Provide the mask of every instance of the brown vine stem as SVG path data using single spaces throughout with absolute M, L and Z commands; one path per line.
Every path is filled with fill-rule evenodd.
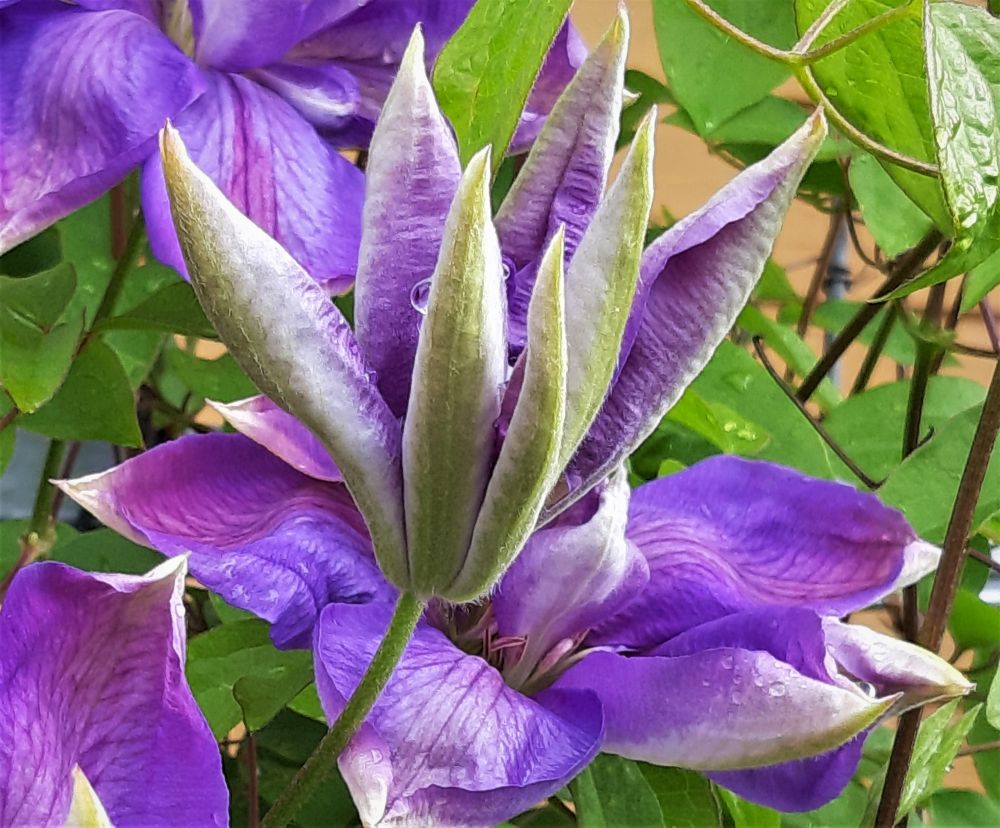
M 936 653 L 941 646 L 967 554 L 966 540 L 973 527 L 975 511 L 1000 426 L 1000 361 L 995 368 L 961 479 L 944 540 L 941 560 L 934 582 L 919 640 L 923 646 Z M 895 824 L 902 791 L 919 727 L 922 710 L 918 708 L 901 716 L 897 731 L 875 822 L 875 828 L 890 828 Z
M 943 237 L 936 231 L 932 231 L 913 248 L 900 256 L 892 265 L 888 276 L 869 302 L 862 306 L 831 343 L 829 347 L 804 380 L 796 393 L 796 397 L 802 402 L 807 402 L 826 376 L 848 348 L 877 314 L 882 306 L 878 301 L 885 298 L 891 292 L 917 274 L 926 258 L 936 249 Z
M 772 378 L 829 447 L 859 479 L 870 489 L 877 489 L 881 483 L 868 476 L 836 441 L 818 420 L 814 418 L 802 402 L 797 399 L 795 392 L 783 379 L 766 354 L 761 337 L 754 336 L 752 341 L 755 350 L 764 367 Z

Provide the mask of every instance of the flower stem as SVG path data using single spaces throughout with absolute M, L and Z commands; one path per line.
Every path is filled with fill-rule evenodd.
M 361 725 L 387 683 L 400 659 L 424 608 L 424 604 L 411 594 L 403 593 L 399 597 L 386 633 L 364 675 L 331 728 L 265 816 L 261 824 L 262 828 L 284 828 L 294 817 L 298 809 L 308 800 L 334 767 L 337 758 Z
M 113 313 L 125 281 L 138 254 L 144 238 L 145 228 L 141 213 L 136 216 L 132 223 L 121 255 L 117 260 L 116 264 L 90 327 L 92 333 L 98 325 Z
M 972 529 L 976 507 L 1000 427 L 1000 361 L 996 366 L 962 476 L 942 547 L 942 556 L 934 582 L 919 643 L 934 653 L 940 649 L 967 554 L 967 538 Z M 890 828 L 895 824 L 902 791 L 919 727 L 921 709 L 917 708 L 901 716 L 897 731 L 875 822 L 875 828 Z

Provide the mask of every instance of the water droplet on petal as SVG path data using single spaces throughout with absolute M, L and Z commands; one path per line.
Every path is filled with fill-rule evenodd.
M 505 282 L 512 276 L 515 271 L 513 260 L 506 256 L 503 256 L 502 261 L 502 277 Z
M 857 686 L 867 697 L 873 698 L 877 696 L 877 690 L 873 684 L 863 681 L 857 682 Z
M 724 655 L 720 660 L 720 664 L 722 668 L 728 670 L 732 669 L 734 664 L 734 658 L 730 655 Z
M 415 284 L 412 289 L 410 295 L 410 302 L 412 307 L 421 314 L 426 315 L 428 302 L 430 293 L 431 279 L 427 278 Z
M 773 697 L 783 697 L 786 693 L 786 688 L 783 682 L 778 681 L 771 684 L 768 689 L 769 694 Z

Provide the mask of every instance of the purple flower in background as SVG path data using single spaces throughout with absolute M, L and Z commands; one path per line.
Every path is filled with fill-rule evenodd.
M 152 248 L 157 257 L 186 273 L 171 218 L 154 138 L 168 117 L 180 132 L 196 162 L 244 214 L 278 240 L 327 291 L 341 292 L 350 286 L 357 264 L 364 182 L 362 173 L 335 151 L 340 146 L 365 146 L 414 24 L 421 22 L 433 57 L 464 19 L 474 0 L 82 0 L 74 5 L 52 0 L 21 0 L 0 10 L 0 253 L 105 192 L 137 165 L 142 165 L 142 202 Z M 517 140 L 523 149 L 585 52 L 580 40 L 566 24 L 528 104 Z
M 700 371 L 750 295 L 798 182 L 825 133 L 818 117 L 640 253 L 649 206 L 652 117 L 642 126 L 615 182 L 602 200 L 620 106 L 627 23 L 620 17 L 556 104 L 492 227 L 486 195 L 487 154 L 479 153 L 464 173 L 423 71 L 419 34 L 412 42 L 373 135 L 356 297 L 356 335 L 295 262 L 227 205 L 167 131 L 163 150 L 171 196 L 196 290 L 234 355 L 282 408 L 263 396 L 218 408 L 241 434 L 191 435 L 148 452 L 106 473 L 61 484 L 70 495 L 120 533 L 168 554 L 189 551 L 194 575 L 229 601 L 268 620 L 278 646 L 314 647 L 318 690 L 328 717 L 335 718 L 359 680 L 385 630 L 398 586 L 431 600 L 386 691 L 339 761 L 364 824 L 489 825 L 507 819 L 561 788 L 600 751 L 699 770 L 755 801 L 790 810 L 816 807 L 839 793 L 857 765 L 862 734 L 886 714 L 969 689 L 960 673 L 921 649 L 836 620 L 932 570 L 939 551 L 920 541 L 900 514 L 844 484 L 813 480 L 778 466 L 720 457 L 630 492 L 620 465 Z
M 218 747 L 185 681 L 184 560 L 176 557 L 142 577 L 86 573 L 58 563 L 38 563 L 18 573 L 0 610 L 0 824 L 44 827 L 69 825 L 162 826 L 220 826 L 228 824 L 228 798 Z

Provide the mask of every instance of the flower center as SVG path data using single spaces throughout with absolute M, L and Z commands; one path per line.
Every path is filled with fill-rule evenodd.
M 172 41 L 187 55 L 192 58 L 194 57 L 194 47 L 193 22 L 191 12 L 187 0 L 168 0 L 164 5 L 161 17 L 161 26 L 168 38 Z
M 480 657 L 500 672 L 508 686 L 528 695 L 538 692 L 548 687 L 567 669 L 582 658 L 589 651 L 581 645 L 589 631 L 585 630 L 572 637 L 561 640 L 544 652 L 533 646 L 531 638 L 523 636 L 505 636 L 501 634 L 492 606 L 489 602 L 478 605 L 452 605 L 435 599 L 428 608 L 426 617 L 436 627 L 447 635 L 455 645 L 468 654 Z

